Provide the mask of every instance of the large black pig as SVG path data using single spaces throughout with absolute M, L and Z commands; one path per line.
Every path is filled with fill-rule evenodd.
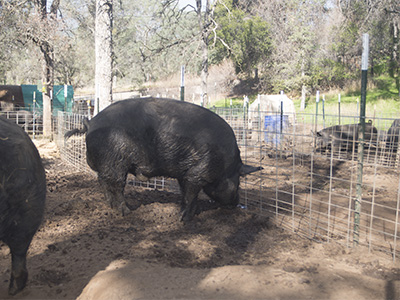
M 386 137 L 386 150 L 389 154 L 393 154 L 397 153 L 399 140 L 400 130 L 400 119 L 395 119 L 392 124 L 390 128 L 388 129 Z
M 38 152 L 35 146 L 29 137 L 19 126 L 0 116 L 0 239 L 9 246 L 11 254 L 12 263 L 11 270 L 11 277 L 9 287 L 9 293 L 13 295 L 20 291 L 25 287 L 28 275 L 26 264 L 26 257 L 27 251 L 33 237 L 41 223 L 45 204 L 46 186 L 45 172 Z
M 341 150 L 352 151 L 354 142 L 356 148 L 358 145 L 358 140 L 359 130 L 360 124 L 347 124 L 345 125 L 337 125 L 325 128 L 321 130 L 316 133 L 316 145 L 317 149 L 324 150 L 328 149 L 330 147 L 332 151 L 337 152 Z M 364 141 L 368 144 L 372 144 L 376 146 L 378 138 L 378 133 L 377 129 L 373 126 L 371 121 L 365 122 L 365 130 Z
M 92 169 L 97 172 L 100 183 L 105 189 L 105 195 L 112 207 L 119 207 L 123 214 L 128 211 L 123 194 L 128 172 L 134 175 L 140 180 L 146 180 L 152 177 L 163 176 L 174 178 L 178 180 L 183 195 L 182 208 L 182 221 L 186 222 L 192 219 L 195 213 L 198 194 L 202 190 L 215 201 L 228 206 L 236 206 L 239 201 L 239 177 L 261 169 L 243 164 L 240 155 L 233 130 L 221 117 L 207 109 L 186 102 L 169 99 L 155 98 L 136 98 L 113 103 L 89 121 L 85 120 L 83 130 L 75 129 L 65 134 L 66 138 L 78 132 L 86 132 L 87 162 Z

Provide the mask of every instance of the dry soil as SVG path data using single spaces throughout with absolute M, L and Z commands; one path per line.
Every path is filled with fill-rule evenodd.
M 232 210 L 219 208 L 205 198 L 201 200 L 199 213 L 191 223 L 184 225 L 179 220 L 180 195 L 163 191 L 152 191 L 127 185 L 125 192 L 127 200 L 132 209 L 132 214 L 121 216 L 107 206 L 95 177 L 82 173 L 75 173 L 60 160 L 57 148 L 52 142 L 38 141 L 37 145 L 42 156 L 47 175 L 47 206 L 42 226 L 35 236 L 30 248 L 28 258 L 29 281 L 26 288 L 19 294 L 10 299 L 107 299 L 400 299 L 400 271 L 398 263 L 393 263 L 391 258 L 379 253 L 370 253 L 364 248 L 348 249 L 333 242 L 329 244 L 318 244 L 276 227 L 265 217 L 252 215 L 239 208 Z M 0 298 L 8 299 L 7 290 L 10 274 L 10 256 L 8 247 L 0 243 Z

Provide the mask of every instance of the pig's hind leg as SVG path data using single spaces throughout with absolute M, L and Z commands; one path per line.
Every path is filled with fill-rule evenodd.
M 9 246 L 11 254 L 11 276 L 9 286 L 9 294 L 14 295 L 23 290 L 26 284 L 28 277 L 28 273 L 26 265 L 26 257 L 28 249 L 34 234 L 30 232 L 29 228 L 22 228 L 13 230 L 13 235 L 3 241 Z
M 124 191 L 125 185 L 126 183 L 127 173 L 122 172 L 118 173 L 113 170 L 108 169 L 109 172 L 105 172 L 99 173 L 99 183 L 102 189 L 105 196 L 106 201 L 110 204 L 110 207 L 119 211 L 122 215 L 126 215 L 130 213 L 130 209 L 127 206 L 125 202 Z M 115 173 L 110 175 L 110 172 Z
M 180 185 L 181 190 L 183 197 L 181 205 L 181 220 L 185 223 L 190 222 L 193 218 L 195 214 L 197 206 L 197 201 L 198 195 L 201 190 L 201 188 L 198 184 L 194 184 L 187 180 L 178 180 Z

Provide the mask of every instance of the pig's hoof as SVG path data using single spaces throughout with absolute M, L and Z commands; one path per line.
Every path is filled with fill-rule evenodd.
M 189 213 L 187 209 L 186 209 L 182 211 L 181 216 L 181 221 L 185 224 L 191 222 L 193 218 L 193 214 Z
M 12 296 L 16 295 L 16 294 L 21 290 L 17 288 L 16 285 L 10 285 L 8 292 L 9 295 Z
M 11 278 L 9 287 L 8 292 L 9 295 L 13 296 L 22 291 L 26 285 L 27 277 L 28 276 L 27 272 L 23 272 L 20 276 L 16 278 L 13 275 Z
M 127 206 L 125 202 L 122 202 L 119 207 L 119 211 L 121 212 L 122 216 L 125 216 L 131 213 L 131 211 Z

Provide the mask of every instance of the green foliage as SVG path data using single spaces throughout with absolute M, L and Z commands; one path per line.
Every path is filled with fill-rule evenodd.
M 272 44 L 269 27 L 268 23 L 257 16 L 250 16 L 240 9 L 232 6 L 232 1 L 225 1 L 218 4 L 215 11 L 215 20 L 218 25 L 215 47 L 212 52 L 211 57 L 211 63 L 217 64 L 223 61 L 224 59 L 229 58 L 234 62 L 236 73 L 244 73 L 248 75 L 257 67 L 261 60 L 268 60 L 272 49 Z
M 343 88 L 348 80 L 353 78 L 353 74 L 348 71 L 342 63 L 329 59 L 323 59 L 311 67 L 309 79 L 306 84 L 314 89 L 317 89 L 335 87 Z
M 197 44 L 192 42 L 194 38 L 198 33 L 198 27 L 194 25 L 197 21 L 193 13 L 182 13 L 174 6 L 165 5 L 162 1 L 154 0 L 145 0 L 140 2 L 135 0 L 125 0 L 123 5 L 116 8 L 114 44 L 115 42 L 115 68 L 117 77 L 121 80 L 131 84 L 138 85 L 150 80 L 155 81 L 177 72 L 183 64 L 187 71 L 197 72 Z
M 394 31 L 399 29 L 398 0 L 368 1 L 295 0 L 241 1 L 220 0 L 211 2 L 215 7 L 214 13 L 206 27 L 209 34 L 209 64 L 217 64 L 228 58 L 233 62 L 239 78 L 249 82 L 254 93 L 277 93 L 282 89 L 286 93 L 299 94 L 304 85 L 311 94 L 316 90 L 343 89 L 359 78 L 361 55 L 361 34 L 367 31 L 370 35 L 370 74 L 374 77 L 392 77 L 390 86 L 385 84 L 386 80 L 375 80 L 375 84 L 388 92 L 375 95 L 371 90 L 369 96 L 386 100 L 398 93 L 400 86 L 400 42 Z M 164 78 L 179 71 L 181 65 L 185 65 L 186 73 L 199 74 L 201 63 L 200 31 L 198 15 L 190 8 L 179 10 L 178 0 L 159 1 L 155 0 L 114 0 L 113 40 L 114 44 L 114 72 L 119 86 L 135 88 L 146 81 Z M 55 37 L 50 40 L 54 48 L 55 80 L 61 83 L 70 83 L 77 87 L 93 87 L 95 63 L 94 53 L 95 9 L 96 0 L 79 0 L 61 1 L 57 26 L 46 31 L 39 30 L 35 24 L 34 1 L 0 0 L 0 81 L 13 84 L 30 83 L 36 84 L 40 80 L 42 59 L 39 48 L 27 36 L 41 33 Z M 258 70 L 258 80 L 249 79 L 254 69 Z
M 27 82 L 35 78 L 35 72 L 40 71 L 40 66 L 32 65 L 27 68 L 26 62 L 34 61 L 37 57 L 37 53 L 32 45 L 27 42 L 27 35 L 24 31 L 24 24 L 29 23 L 30 18 L 30 14 L 33 10 L 33 4 L 28 1 L 23 1 L 20 3 L 10 0 L 0 0 L 0 84 L 9 83 L 19 84 L 21 82 Z M 15 9 L 17 4 L 17 6 L 19 10 Z

